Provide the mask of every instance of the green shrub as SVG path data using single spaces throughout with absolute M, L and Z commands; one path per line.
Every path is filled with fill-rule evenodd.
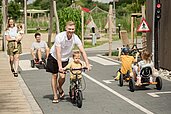
M 66 8 L 59 10 L 58 16 L 59 18 L 60 31 L 65 31 L 65 26 L 67 21 L 74 21 L 76 25 L 76 29 L 75 32 L 80 38 L 81 34 L 81 11 L 80 10 L 68 7 L 69 8 Z

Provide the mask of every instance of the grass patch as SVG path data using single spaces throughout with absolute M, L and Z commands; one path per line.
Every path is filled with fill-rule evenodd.
M 112 53 L 112 56 L 118 56 L 119 52 L 118 50 L 114 50 Z M 107 51 L 104 56 L 109 56 L 109 53 Z
M 90 48 L 102 45 L 103 44 L 109 42 L 107 41 L 97 41 L 96 45 L 94 45 L 93 47 L 92 42 L 88 41 L 85 41 L 84 44 L 84 48 Z

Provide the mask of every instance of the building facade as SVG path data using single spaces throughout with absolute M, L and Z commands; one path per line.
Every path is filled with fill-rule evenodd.
M 161 11 L 161 17 L 159 27 L 159 33 L 158 52 L 159 68 L 168 69 L 166 70 L 171 70 L 171 59 L 170 61 L 171 55 L 171 0 L 160 0 L 161 4 L 162 4 Z M 153 1 L 155 0 L 146 0 L 146 19 L 148 24 L 151 29 L 153 28 Z M 153 51 L 152 46 L 153 48 L 152 43 L 153 33 L 152 31 L 148 33 L 147 34 L 147 42 L 148 50 Z

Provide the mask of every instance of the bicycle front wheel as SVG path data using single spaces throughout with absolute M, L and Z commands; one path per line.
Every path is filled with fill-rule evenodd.
M 78 90 L 77 97 L 77 104 L 78 108 L 81 108 L 82 106 L 82 102 L 83 98 L 82 91 L 80 90 Z

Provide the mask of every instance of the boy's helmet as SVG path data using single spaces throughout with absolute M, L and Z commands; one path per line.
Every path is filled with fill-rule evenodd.
M 127 48 L 123 48 L 122 51 L 124 54 L 128 54 L 129 53 L 129 49 Z

